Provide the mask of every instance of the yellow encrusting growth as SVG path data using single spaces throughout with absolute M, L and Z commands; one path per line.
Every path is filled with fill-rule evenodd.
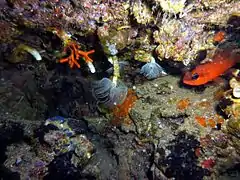
M 117 82 L 119 77 L 120 77 L 120 71 L 119 64 L 117 56 L 113 56 L 112 58 L 111 56 L 108 60 L 113 66 L 113 80 L 112 81 L 115 86 L 117 86 Z

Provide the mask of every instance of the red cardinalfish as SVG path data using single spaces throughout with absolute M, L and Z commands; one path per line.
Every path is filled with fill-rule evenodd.
M 233 49 L 224 49 L 216 52 L 212 59 L 212 61 L 207 63 L 198 65 L 195 69 L 190 72 L 186 72 L 183 79 L 183 83 L 194 86 L 202 85 L 207 83 L 208 82 L 213 80 L 225 72 L 239 61 L 240 61 L 240 55 L 235 52 L 233 52 Z

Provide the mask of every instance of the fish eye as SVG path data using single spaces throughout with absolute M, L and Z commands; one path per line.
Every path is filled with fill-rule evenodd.
M 192 80 L 195 80 L 199 78 L 199 74 L 198 73 L 194 73 L 192 76 Z

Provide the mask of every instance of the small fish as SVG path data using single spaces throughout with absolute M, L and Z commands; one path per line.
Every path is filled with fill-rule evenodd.
M 186 72 L 183 78 L 183 83 L 194 86 L 202 85 L 213 80 L 224 73 L 225 72 L 239 61 L 240 61 L 240 55 L 235 52 L 233 52 L 233 49 L 226 49 L 219 51 L 213 56 L 212 61 L 207 63 L 198 65 L 195 69 L 190 72 Z

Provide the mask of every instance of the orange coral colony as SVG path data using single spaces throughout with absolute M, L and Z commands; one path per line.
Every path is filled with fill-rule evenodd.
M 200 116 L 196 116 L 195 118 L 198 123 L 199 124 L 204 127 L 207 127 L 206 120 L 206 118 Z
M 177 109 L 182 110 L 186 109 L 190 104 L 190 102 L 189 98 L 185 98 L 187 99 L 183 99 L 179 101 L 178 101 L 177 105 Z
M 216 123 L 214 119 L 209 119 L 207 123 L 211 128 L 215 128 L 216 127 Z
M 126 98 L 123 103 L 115 106 L 113 110 L 113 117 L 112 124 L 114 125 L 118 125 L 122 123 L 129 124 L 129 122 L 131 122 L 129 115 L 129 112 L 130 110 L 133 106 L 137 99 L 137 96 L 135 94 L 133 90 L 128 90 L 128 93 Z
M 209 127 L 214 128 L 218 125 L 216 124 L 222 124 L 224 123 L 224 119 L 218 116 L 215 117 L 217 118 L 213 118 L 207 119 L 205 117 L 197 116 L 196 115 L 195 119 L 199 125 L 203 126 L 204 127 Z
M 83 57 L 86 63 L 93 62 L 93 60 L 88 56 L 96 51 L 93 50 L 85 52 L 78 49 L 81 47 L 76 43 L 72 42 L 71 42 L 64 48 L 64 52 L 67 53 L 71 52 L 70 53 L 70 55 L 68 57 L 60 59 L 59 61 L 60 63 L 64 63 L 68 62 L 68 63 L 71 69 L 72 68 L 73 68 L 75 64 L 78 68 L 80 68 L 80 64 L 77 61 L 82 57 Z
M 220 31 L 218 32 L 214 35 L 213 40 L 216 42 L 222 42 L 225 38 L 226 35 L 224 31 Z

